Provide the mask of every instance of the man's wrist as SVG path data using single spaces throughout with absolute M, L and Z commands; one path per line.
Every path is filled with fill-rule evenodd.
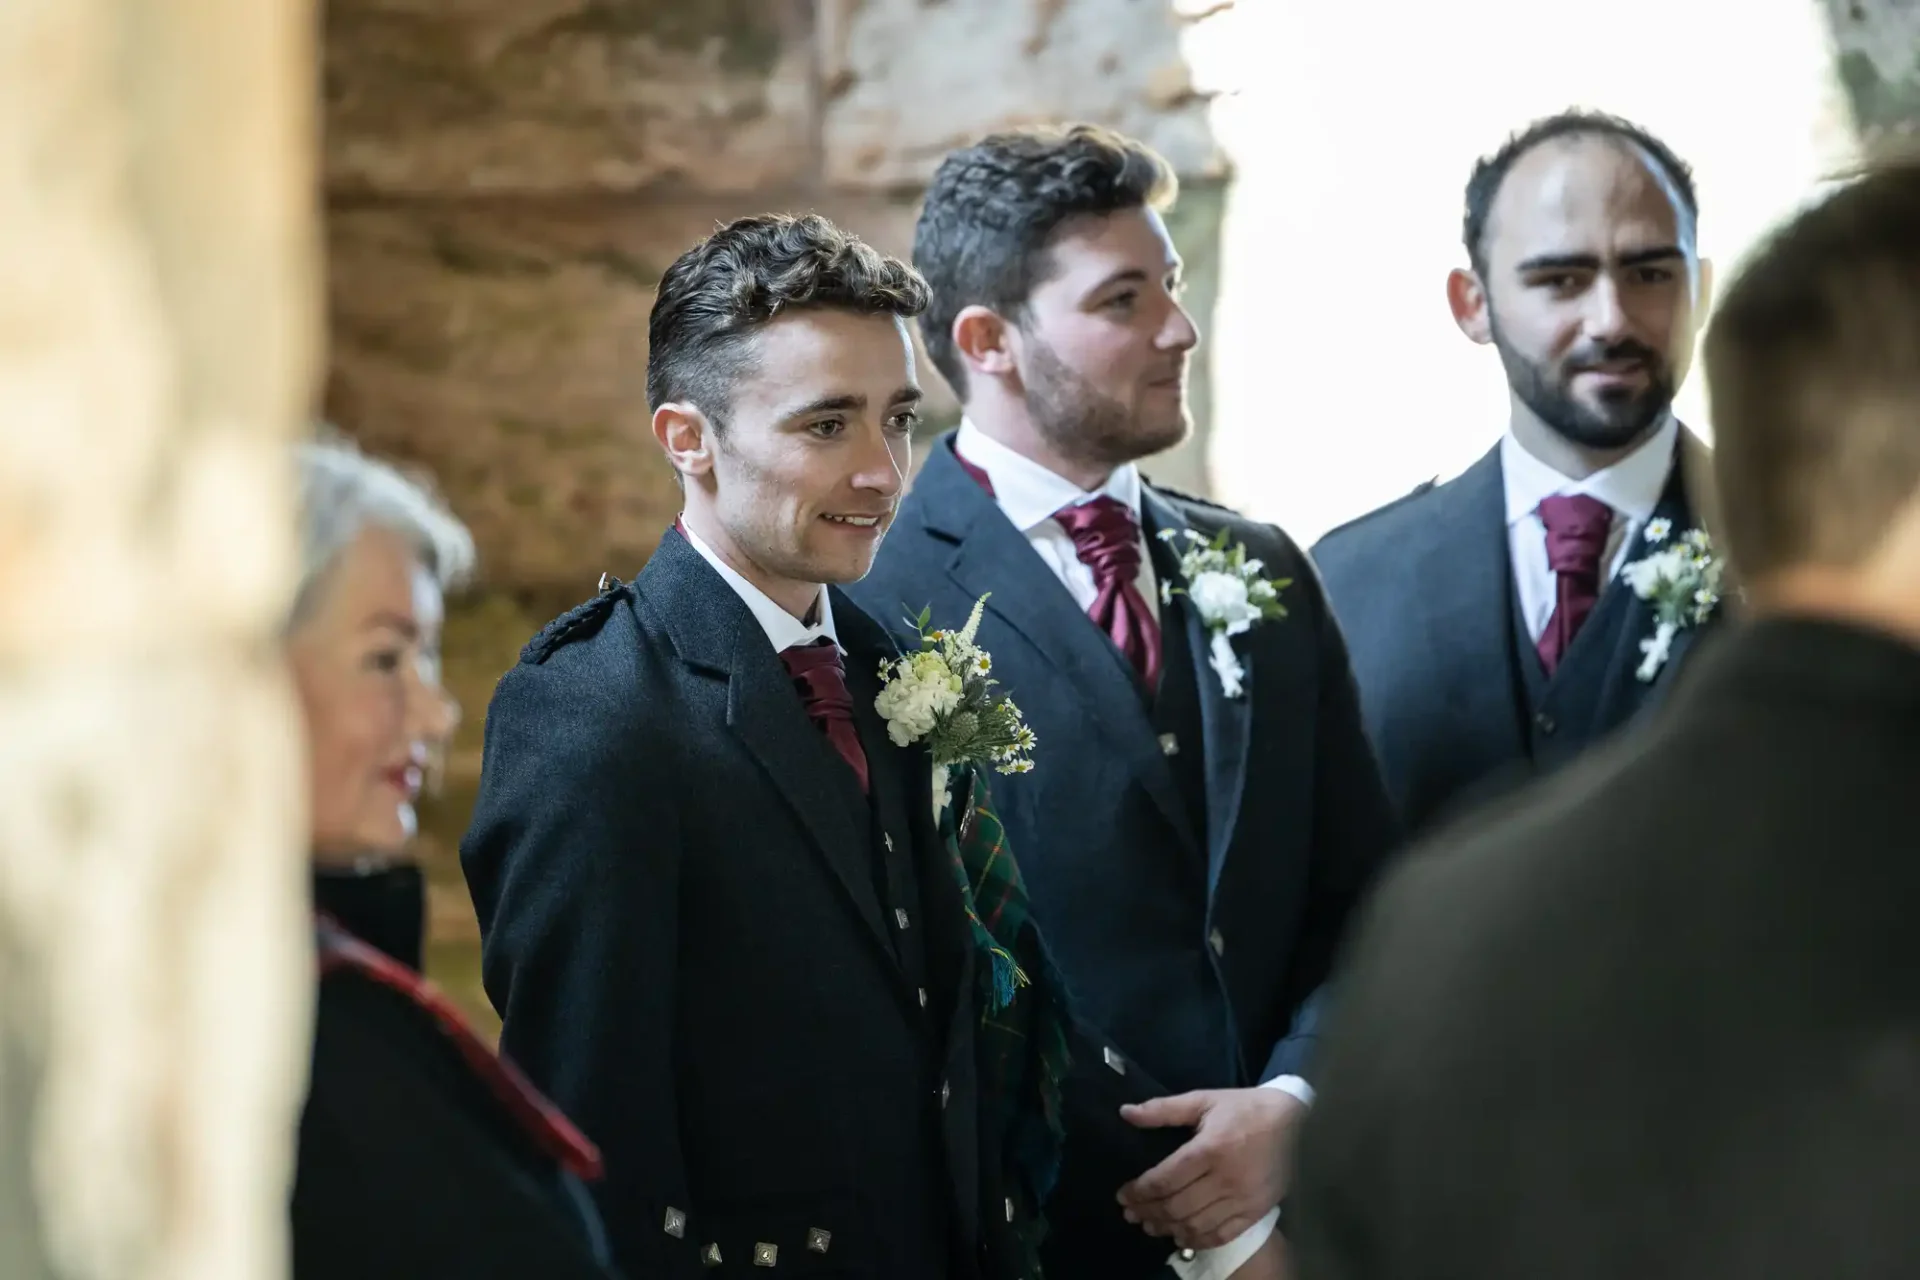
M 1170 1257 L 1167 1264 L 1181 1280 L 1226 1280 L 1249 1261 L 1265 1245 L 1276 1229 L 1279 1213 L 1277 1208 L 1267 1212 L 1263 1217 L 1232 1240 L 1217 1248 L 1202 1250 L 1180 1249 Z
M 1305 1106 L 1312 1107 L 1316 1096 L 1313 1088 L 1303 1077 L 1296 1075 L 1281 1075 L 1265 1082 L 1259 1087 L 1279 1090 L 1296 1098 Z

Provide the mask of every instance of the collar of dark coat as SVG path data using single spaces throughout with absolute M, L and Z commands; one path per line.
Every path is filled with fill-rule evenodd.
M 658 615 L 676 655 L 687 664 L 724 675 L 732 670 L 736 647 L 744 636 L 765 638 L 759 622 L 738 595 L 677 530 L 669 529 L 633 585 L 640 595 L 657 606 Z M 856 661 L 876 664 L 896 653 L 889 636 L 838 588 L 829 588 L 835 628 L 849 663 Z
M 513 1066 L 484 1044 L 444 994 L 421 975 L 359 939 L 329 915 L 316 912 L 313 923 L 321 977 L 346 969 L 394 992 L 423 1013 L 536 1148 L 583 1181 L 598 1181 L 604 1170 L 600 1150 Z

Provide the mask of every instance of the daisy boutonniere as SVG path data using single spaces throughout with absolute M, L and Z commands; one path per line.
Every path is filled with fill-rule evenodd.
M 1178 571 L 1183 587 L 1164 580 L 1161 585 L 1162 602 L 1170 605 L 1175 595 L 1186 595 L 1211 635 L 1209 662 L 1219 677 L 1225 695 L 1233 699 L 1243 694 L 1244 669 L 1230 639 L 1247 631 L 1257 622 L 1287 617 L 1278 592 L 1291 584 L 1291 578 L 1275 581 L 1262 577 L 1263 561 L 1247 557 L 1243 544 L 1230 543 L 1225 529 L 1210 540 L 1192 529 L 1167 529 L 1157 535 L 1170 545 L 1188 544 L 1180 553 Z
M 1670 657 L 1672 641 L 1683 628 L 1704 624 L 1719 604 L 1724 563 L 1706 530 L 1690 529 L 1674 539 L 1671 520 L 1659 518 L 1650 521 L 1645 532 L 1646 542 L 1659 549 L 1622 568 L 1621 575 L 1639 598 L 1652 603 L 1656 622 L 1655 634 L 1639 642 L 1644 657 L 1636 673 L 1638 680 L 1650 683 Z
M 975 641 L 987 596 L 981 596 L 961 630 L 928 630 L 930 609 L 910 621 L 918 641 L 918 648 L 881 664 L 882 688 L 874 703 L 885 722 L 890 739 L 901 748 L 923 742 L 932 754 L 936 785 L 936 808 L 945 808 L 945 777 L 950 766 L 969 764 L 989 765 L 1004 775 L 1031 772 L 1035 735 L 1012 700 L 995 692 L 998 682 L 991 678 L 992 658 Z

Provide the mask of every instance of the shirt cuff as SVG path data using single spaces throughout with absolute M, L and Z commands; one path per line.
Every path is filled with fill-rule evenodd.
M 1277 1089 L 1287 1093 L 1309 1107 L 1313 1106 L 1315 1099 L 1315 1091 L 1305 1079 L 1296 1075 L 1282 1075 L 1265 1082 L 1261 1087 Z
M 1185 1256 L 1186 1251 L 1178 1251 L 1169 1258 L 1168 1265 L 1181 1280 L 1226 1280 L 1249 1261 L 1269 1240 L 1278 1223 L 1279 1209 L 1269 1211 L 1256 1223 L 1227 1244 L 1213 1249 L 1192 1251 L 1192 1257 Z

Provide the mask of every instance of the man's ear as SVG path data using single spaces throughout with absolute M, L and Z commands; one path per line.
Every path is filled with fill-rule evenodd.
M 990 377 L 1004 377 L 1017 371 L 1011 339 L 1011 326 L 1000 314 L 985 306 L 972 305 L 965 308 L 955 317 L 951 331 L 953 346 L 965 364 L 969 374 Z
M 665 403 L 655 410 L 651 423 L 653 434 L 681 478 L 705 475 L 711 471 L 715 434 L 714 426 L 701 409 L 689 402 L 680 401 Z
M 1456 268 L 1449 273 L 1447 284 L 1447 300 L 1455 322 L 1463 334 L 1476 343 L 1484 345 L 1492 341 L 1492 330 L 1487 296 L 1483 283 L 1474 271 L 1464 268 Z

